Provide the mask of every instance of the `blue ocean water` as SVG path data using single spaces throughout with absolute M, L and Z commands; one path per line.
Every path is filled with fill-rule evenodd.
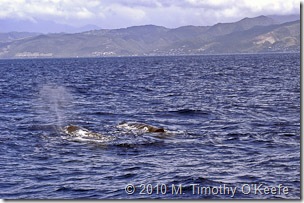
M 142 198 L 175 199 L 295 199 L 301 198 L 300 185 L 300 54 L 258 54 L 256 55 L 224 55 L 202 56 L 106 58 L 0 60 L 0 134 L 0 199 L 133 199 Z M 115 138 L 111 141 L 85 140 L 74 139 L 62 133 L 59 128 L 71 124 L 76 125 Z M 117 125 L 124 121 L 141 122 L 165 128 L 169 133 L 138 133 L 120 130 Z

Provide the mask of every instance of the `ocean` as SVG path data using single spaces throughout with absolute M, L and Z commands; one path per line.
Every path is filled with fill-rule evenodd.
M 28 59 L 0 60 L 0 128 L 1 132 L 0 139 L 0 199 L 215 199 L 301 199 L 300 184 L 300 53 L 289 54 L 258 54 L 156 57 L 124 57 L 56 59 Z M 84 139 L 66 134 L 61 130 L 68 125 L 74 125 L 111 138 L 106 140 L 98 139 Z M 138 122 L 166 129 L 164 133 L 118 128 L 122 122 Z

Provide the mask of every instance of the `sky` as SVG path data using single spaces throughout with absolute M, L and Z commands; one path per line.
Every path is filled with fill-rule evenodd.
M 110 29 L 123 28 L 138 25 L 145 25 L 150 24 L 174 28 L 186 25 L 195 25 L 200 26 L 209 25 L 213 25 L 219 22 L 234 22 L 246 17 L 255 17 L 261 15 L 282 15 L 299 14 L 300 10 L 300 0 L 0 0 L 0 20 L 12 19 L 23 20 L 28 20 L 32 22 L 37 22 L 40 20 L 47 20 L 76 27 L 92 24 L 105 29 Z

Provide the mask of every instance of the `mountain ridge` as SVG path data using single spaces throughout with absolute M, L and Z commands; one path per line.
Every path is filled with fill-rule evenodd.
M 58 58 L 65 57 L 93 57 L 116 56 L 143 56 L 176 55 L 213 54 L 236 53 L 286 52 L 300 52 L 300 20 L 278 24 L 275 20 L 266 16 L 259 16 L 254 18 L 245 18 L 239 21 L 232 23 L 219 23 L 212 26 L 185 26 L 171 29 L 160 26 L 152 25 L 134 26 L 126 28 L 116 29 L 106 29 L 94 30 L 71 34 L 65 33 L 57 33 L 36 35 L 16 40 L 0 42 L 0 58 L 21 58 L 54 57 Z

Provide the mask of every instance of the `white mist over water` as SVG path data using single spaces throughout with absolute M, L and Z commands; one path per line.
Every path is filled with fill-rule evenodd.
M 72 100 L 73 102 L 72 96 L 67 89 L 63 86 L 46 84 L 47 85 L 43 85 L 39 92 L 39 116 L 42 117 L 40 120 L 48 122 L 48 124 L 56 125 L 59 128 L 66 124 L 67 120 L 67 115 L 70 115 L 70 111 L 68 110 L 72 105 Z

